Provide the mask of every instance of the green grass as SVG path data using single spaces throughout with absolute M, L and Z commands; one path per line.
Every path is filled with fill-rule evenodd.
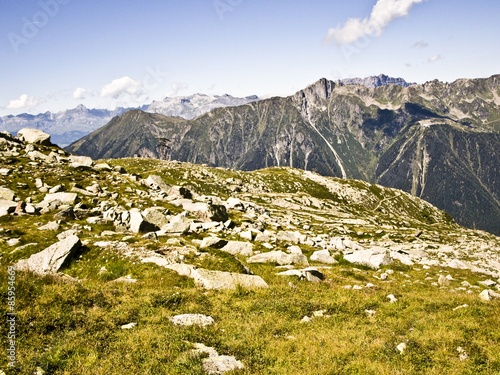
M 128 272 L 141 278 L 138 284 L 121 284 L 109 282 L 92 273 L 82 282 L 64 282 L 54 277 L 37 277 L 25 272 L 16 274 L 18 324 L 17 328 L 19 368 L 17 373 L 32 374 L 37 366 L 52 374 L 103 374 L 136 373 L 201 374 L 200 360 L 188 357 L 189 343 L 200 342 L 216 348 L 220 354 L 233 355 L 245 363 L 246 369 L 236 373 L 247 374 L 465 374 L 496 374 L 500 369 L 500 337 L 498 330 L 500 306 L 499 302 L 481 303 L 476 296 L 416 283 L 406 283 L 407 278 L 397 270 L 391 277 L 392 283 L 382 283 L 374 278 L 375 271 L 341 271 L 345 265 L 339 265 L 326 272 L 328 280 L 320 284 L 301 282 L 293 278 L 276 277 L 272 266 L 260 265 L 255 268 L 271 284 L 268 290 L 205 291 L 194 287 L 191 281 L 156 266 L 129 266 Z M 212 316 L 216 323 L 207 329 L 173 327 L 167 317 L 184 313 L 201 313 Z M 343 289 L 342 284 L 364 284 L 371 282 L 377 286 L 357 291 Z M 314 318 L 308 323 L 301 323 L 301 319 L 319 310 L 326 310 L 327 317 Z M 426 275 L 421 271 L 404 268 L 413 280 Z M 463 347 L 469 357 L 465 362 L 458 359 L 457 347 Z M 138 326 L 131 330 L 121 330 L 120 325 L 136 322 Z M 395 347 L 403 341 L 408 349 L 401 356 Z M 80 262 L 71 267 L 68 273 L 87 267 Z M 399 301 L 391 304 L 386 297 L 393 293 Z M 6 280 L 6 264 L 2 264 L 1 279 Z M 376 315 L 370 318 L 364 310 L 376 310 Z M 471 276 L 461 271 L 453 277 L 457 278 Z M 466 303 L 468 308 L 452 310 Z M 0 293 L 5 297 L 6 291 L 3 285 Z M 5 338 L 5 325 L 2 334 Z

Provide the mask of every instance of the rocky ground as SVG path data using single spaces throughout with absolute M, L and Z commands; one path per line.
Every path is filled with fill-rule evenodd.
M 49 136 L 39 131 L 22 130 L 16 138 L 7 133 L 0 134 L 0 238 L 1 260 L 4 265 L 14 265 L 18 272 L 29 271 L 33 278 L 55 277 L 65 283 L 82 283 L 94 279 L 133 286 L 141 284 L 141 273 L 127 274 L 133 265 L 144 264 L 190 279 L 198 291 L 232 291 L 273 289 L 275 284 L 286 285 L 291 292 L 301 283 L 315 283 L 346 291 L 381 290 L 388 304 L 404 298 L 404 287 L 410 286 L 444 290 L 498 306 L 500 283 L 500 238 L 487 233 L 459 227 L 450 216 L 424 201 L 403 192 L 354 180 L 328 178 L 309 172 L 287 168 L 274 168 L 251 172 L 243 172 L 183 163 L 138 158 L 102 161 L 72 155 L 50 144 Z M 191 344 L 191 356 L 199 358 L 205 373 L 222 373 L 233 370 L 261 373 L 250 360 L 233 356 L 219 355 L 215 349 L 199 342 Z M 194 314 L 170 314 L 169 320 L 172 325 L 203 327 L 214 325 L 214 319 L 202 310 Z M 307 312 L 299 321 L 306 323 L 332 316 L 329 308 Z M 407 344 L 402 342 L 392 349 L 403 355 Z M 136 329 L 137 321 L 119 325 L 123 329 Z M 372 318 L 378 312 L 374 309 L 365 309 L 364 314 Z M 42 373 L 51 368 L 40 366 Z

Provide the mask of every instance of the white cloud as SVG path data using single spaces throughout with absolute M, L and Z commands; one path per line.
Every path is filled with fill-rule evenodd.
M 101 97 L 108 97 L 117 98 L 125 94 L 128 94 L 132 96 L 140 96 L 143 92 L 143 86 L 142 82 L 133 80 L 129 77 L 122 77 L 122 78 L 114 80 L 110 83 L 104 86 L 101 91 Z
M 83 88 L 78 88 L 74 91 L 73 96 L 73 98 L 77 100 L 85 99 L 86 95 L 87 93 L 88 95 L 88 90 L 87 90 Z
M 425 48 L 429 46 L 429 45 L 425 40 L 421 40 L 417 42 L 415 42 L 412 46 L 412 48 Z
M 432 63 L 437 61 L 443 58 L 442 57 L 439 53 L 438 55 L 432 56 L 434 57 L 429 58 L 428 63 Z
M 363 19 L 355 18 L 350 18 L 343 26 L 339 25 L 335 28 L 329 28 L 325 41 L 329 42 L 333 39 L 340 45 L 353 43 L 365 36 L 370 35 L 380 35 L 382 32 L 394 19 L 408 15 L 410 10 L 414 4 L 423 2 L 425 0 L 378 0 L 372 10 L 370 16 Z
M 31 96 L 26 95 L 28 94 L 22 94 L 19 99 L 15 99 L 10 101 L 7 107 L 7 109 L 19 109 L 28 107 L 32 107 L 42 103 L 45 101 L 44 99 Z

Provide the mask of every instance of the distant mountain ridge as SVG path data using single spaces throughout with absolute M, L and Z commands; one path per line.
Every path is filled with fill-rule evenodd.
M 109 122 L 112 118 L 132 109 L 140 109 L 152 113 L 157 113 L 169 116 L 176 116 L 188 119 L 194 118 L 217 108 L 242 105 L 260 99 L 256 96 L 251 96 L 244 98 L 237 98 L 229 95 L 217 96 L 212 96 L 201 94 L 195 94 L 190 96 L 174 97 L 168 97 L 161 101 L 155 101 L 151 104 L 132 108 L 118 108 L 114 110 L 100 109 L 89 109 L 82 105 L 77 106 L 76 108 L 56 113 L 47 112 L 36 115 L 24 114 L 13 116 L 5 116 L 0 118 L 0 131 L 7 131 L 15 133 L 23 128 L 32 128 L 41 130 L 51 134 L 52 142 L 64 147 L 91 133 Z
M 56 113 L 47 112 L 36 115 L 24 114 L 13 116 L 5 116 L 0 118 L 0 130 L 15 133 L 23 128 L 31 128 L 38 129 L 50 134 L 53 143 L 61 145 L 67 145 L 99 128 L 109 122 L 112 118 L 125 112 L 132 108 L 116 108 L 115 110 L 99 109 L 89 109 L 82 105 L 76 106 L 76 108 Z
M 395 78 L 382 74 L 378 76 L 374 76 L 363 78 L 351 78 L 339 80 L 338 79 L 337 83 L 341 83 L 345 85 L 359 85 L 364 86 L 369 88 L 373 88 L 388 85 L 397 85 L 403 87 L 408 87 L 417 83 L 410 83 L 406 82 L 403 78 Z
M 144 111 L 151 113 L 158 113 L 163 115 L 172 117 L 176 116 L 188 119 L 192 119 L 211 111 L 216 108 L 231 107 L 243 105 L 253 101 L 259 100 L 258 96 L 250 96 L 243 98 L 237 98 L 227 94 L 222 96 L 211 96 L 203 94 L 195 94 L 190 96 L 171 97 L 167 97 L 162 101 L 155 101 Z
M 129 157 L 136 155 L 168 160 L 176 160 L 243 170 L 253 170 L 275 166 L 288 166 L 316 172 L 324 175 L 359 179 L 403 190 L 426 200 L 451 214 L 460 224 L 500 234 L 500 74 L 486 79 L 463 79 L 450 83 L 436 81 L 406 86 L 391 84 L 372 88 L 357 84 L 346 84 L 322 79 L 289 97 L 278 97 L 252 102 L 236 107 L 219 108 L 191 120 L 168 117 L 136 110 L 127 112 L 115 118 L 105 126 L 68 147 L 71 153 L 90 156 L 95 159 Z

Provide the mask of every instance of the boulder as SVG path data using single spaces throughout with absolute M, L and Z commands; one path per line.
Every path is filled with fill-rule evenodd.
M 311 255 L 310 260 L 322 263 L 329 264 L 333 264 L 338 263 L 330 254 L 328 250 L 320 250 L 322 251 L 317 251 L 315 252 Z
M 90 157 L 80 156 L 71 155 L 69 158 L 69 161 L 71 165 L 71 167 L 75 168 L 84 169 L 91 169 L 93 165 L 93 161 Z
M 81 248 L 82 244 L 80 240 L 77 236 L 70 236 L 56 243 L 44 250 L 31 256 L 30 258 L 19 261 L 16 265 L 16 269 L 22 271 L 30 271 L 40 275 L 54 273 L 58 272 L 77 251 Z
M 150 223 L 155 225 L 160 228 L 168 224 L 169 222 L 167 216 L 170 212 L 168 210 L 162 207 L 151 207 L 153 208 L 148 208 L 144 210 L 142 214 L 145 220 Z
M 112 170 L 111 166 L 110 166 L 106 163 L 103 163 L 95 165 L 95 169 L 99 171 L 104 171 L 111 172 Z
M 25 128 L 20 130 L 19 130 L 17 134 L 17 138 L 22 141 L 32 144 L 37 144 L 49 146 L 51 145 L 50 139 L 50 135 L 38 129 L 33 129 Z
M 488 289 L 485 290 L 484 290 L 479 294 L 479 298 L 483 300 L 484 301 L 489 301 L 492 299 L 496 299 L 500 298 L 500 294 Z
M 3 199 L 0 199 L 0 217 L 3 216 L 5 216 L 9 214 L 14 212 L 17 206 L 17 203 L 15 202 Z
M 202 359 L 203 369 L 206 373 L 210 375 L 215 374 L 223 374 L 227 372 L 245 368 L 243 364 L 234 357 L 232 356 L 220 356 L 214 348 L 208 347 L 203 344 L 198 343 L 194 344 L 195 348 L 192 352 L 192 354 L 197 356 L 204 355 L 204 356 L 208 355 L 208 357 Z
M 161 177 L 156 175 L 150 175 L 145 181 L 147 185 L 153 188 L 162 190 L 166 193 L 168 193 L 168 192 L 172 186 L 165 183 Z
M 296 231 L 295 232 L 289 231 L 281 231 L 277 233 L 277 240 L 286 242 L 295 243 L 299 243 L 300 241 L 301 236 L 302 236 L 300 232 Z
M 168 319 L 175 325 L 184 326 L 190 326 L 195 325 L 203 327 L 206 326 L 211 325 L 215 322 L 212 317 L 199 314 L 185 314 L 181 315 L 177 315 Z
M 193 223 L 193 220 L 186 217 L 187 213 L 182 213 L 173 217 L 170 221 L 170 223 L 166 225 L 161 228 L 161 232 L 168 234 L 175 234 L 180 235 L 189 233 L 191 228 L 191 224 Z
M 266 282 L 262 278 L 258 276 L 241 274 L 228 272 L 214 271 L 202 269 L 197 269 L 192 273 L 196 285 L 208 289 L 236 289 L 238 285 L 246 289 L 263 288 L 267 288 L 268 286 Z
M 153 232 L 159 230 L 157 226 L 145 220 L 140 211 L 132 210 L 130 212 L 130 231 L 134 233 L 146 233 Z
M 9 201 L 14 201 L 15 196 L 16 196 L 15 192 L 10 189 L 6 188 L 0 187 L 0 199 L 6 200 Z
M 180 263 L 177 264 L 165 265 L 165 267 L 174 271 L 183 276 L 186 276 L 193 279 L 196 285 L 207 289 L 228 290 L 232 290 L 236 289 L 238 285 L 246 289 L 264 288 L 268 287 L 267 283 L 259 276 L 227 272 L 206 270 L 207 269 L 198 269 L 194 266 Z
M 76 193 L 71 193 L 61 192 L 59 193 L 47 194 L 44 198 L 43 202 L 41 203 L 44 205 L 48 205 L 52 202 L 56 201 L 60 201 L 62 203 L 60 204 L 74 205 L 76 202 L 78 197 Z
M 247 242 L 235 241 L 229 241 L 225 246 L 221 248 L 222 251 L 235 255 L 252 256 L 253 254 L 253 248 L 254 248 L 253 244 Z
M 281 251 L 270 251 L 272 252 L 263 253 L 253 256 L 246 261 L 249 263 L 276 263 L 280 265 L 290 265 L 294 264 L 305 265 L 309 265 L 306 257 L 302 254 L 287 254 Z
M 276 275 L 285 276 L 298 276 L 300 279 L 309 281 L 314 282 L 319 282 L 325 279 L 325 277 L 323 273 L 315 268 L 311 267 L 308 268 L 300 270 L 290 270 L 281 272 Z
M 228 220 L 228 216 L 226 208 L 224 205 L 219 205 L 209 204 L 203 207 L 200 206 L 201 209 L 196 211 L 195 215 L 200 221 L 207 222 L 225 222 Z
M 392 263 L 392 259 L 388 250 L 384 248 L 370 248 L 372 249 L 357 251 L 351 254 L 344 255 L 344 259 L 352 263 L 357 264 L 365 265 L 375 269 L 381 268 L 379 267 L 383 266 L 388 265 Z
M 205 237 L 202 242 L 200 246 L 201 249 L 210 248 L 222 249 L 228 242 L 229 241 L 221 239 L 217 237 Z

